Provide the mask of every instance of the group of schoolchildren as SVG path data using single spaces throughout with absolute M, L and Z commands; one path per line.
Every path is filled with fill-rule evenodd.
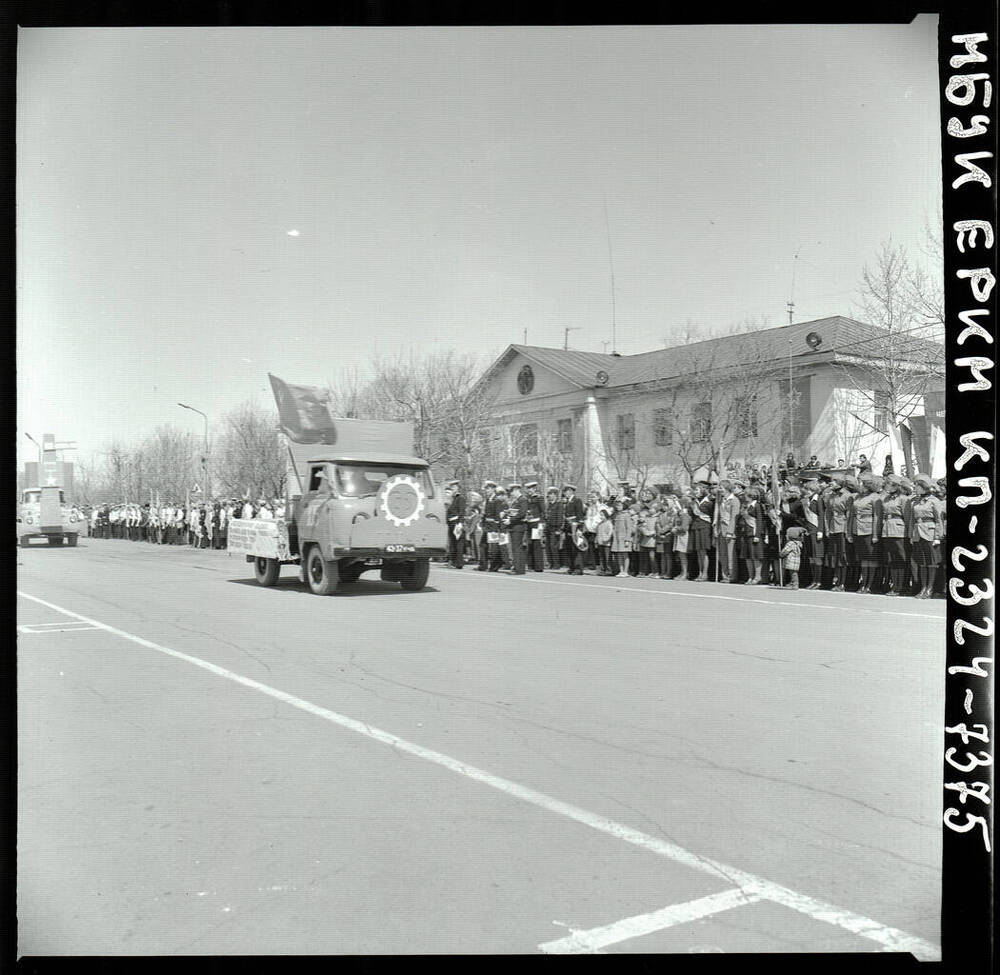
M 187 545 L 198 548 L 225 549 L 227 545 L 228 525 L 233 518 L 276 520 L 284 517 L 284 500 L 260 498 L 256 503 L 246 499 L 219 499 L 203 503 L 130 503 L 97 506 L 85 511 L 90 537 L 150 542 L 154 544 Z

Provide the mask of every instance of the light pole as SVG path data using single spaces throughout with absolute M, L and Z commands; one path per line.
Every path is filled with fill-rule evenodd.
M 197 413 L 203 417 L 204 423 L 204 453 L 203 462 L 205 486 L 204 493 L 206 500 L 211 501 L 211 487 L 210 470 L 208 460 L 208 420 L 207 416 L 203 411 L 185 404 L 178 402 L 178 406 Z

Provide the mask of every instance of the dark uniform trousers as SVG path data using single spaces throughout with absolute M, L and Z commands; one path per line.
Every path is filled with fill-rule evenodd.
M 513 574 L 526 574 L 526 559 L 527 551 L 525 545 L 525 525 L 520 524 L 509 526 L 510 549 L 513 566 Z
M 584 514 L 583 505 L 579 498 L 574 497 L 565 503 L 564 514 L 566 521 L 564 543 L 565 557 L 571 574 L 578 572 L 582 573 L 582 554 L 575 544 L 573 537 L 573 530 L 576 525 L 582 525 Z
M 543 543 L 541 539 L 532 537 L 532 533 L 541 529 L 545 513 L 542 498 L 532 497 L 527 500 L 527 521 L 525 539 L 527 547 L 527 566 L 533 571 L 540 572 L 544 571 L 544 560 Z

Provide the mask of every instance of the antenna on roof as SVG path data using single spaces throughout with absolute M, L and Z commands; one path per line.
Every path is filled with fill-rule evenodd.
M 797 247 L 793 257 L 793 263 L 792 268 L 789 300 L 786 303 L 789 324 L 793 324 L 794 300 L 794 293 L 797 262 L 802 245 L 801 244 Z
M 612 335 L 611 340 L 612 354 L 616 354 L 616 310 L 615 287 L 613 259 L 610 232 L 607 204 L 605 196 L 604 203 L 604 212 L 606 228 L 606 236 L 608 249 L 610 276 L 611 306 L 612 310 Z

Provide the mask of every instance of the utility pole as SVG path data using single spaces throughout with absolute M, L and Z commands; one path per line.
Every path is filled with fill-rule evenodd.
M 526 327 L 523 331 L 523 344 L 527 345 L 527 329 Z
M 568 350 L 568 336 L 570 331 L 578 330 L 582 327 L 564 327 L 564 350 Z
M 606 235 L 608 250 L 610 277 L 611 307 L 612 313 L 612 331 L 611 338 L 612 354 L 616 354 L 616 300 L 615 291 L 614 268 L 610 232 L 610 228 L 606 198 L 604 199 L 604 212 L 606 227 Z
M 204 452 L 202 464 L 203 469 L 202 471 L 203 479 L 206 483 L 203 489 L 203 496 L 206 500 L 211 501 L 211 484 L 208 454 L 208 419 L 206 414 L 200 410 L 182 403 L 178 402 L 178 406 L 197 413 L 203 417 L 204 423 Z
M 786 304 L 788 316 L 788 320 L 789 324 L 793 324 L 793 319 L 794 301 L 789 300 Z

